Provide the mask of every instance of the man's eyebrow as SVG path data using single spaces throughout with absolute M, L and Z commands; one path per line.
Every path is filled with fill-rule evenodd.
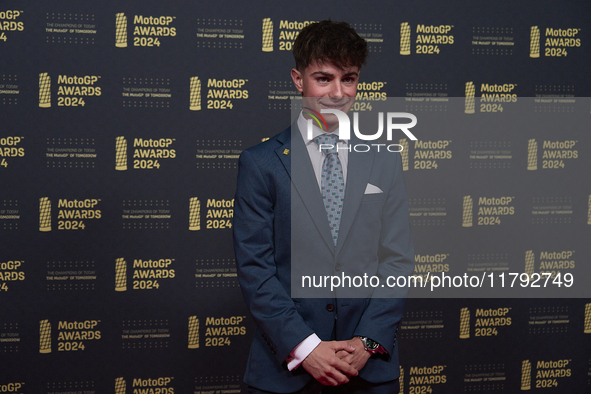
M 311 74 L 312 75 L 319 75 L 330 76 L 334 77 L 334 74 L 328 72 L 322 71 L 317 71 Z
M 324 71 L 317 71 L 309 75 L 320 75 L 334 77 L 335 75 L 331 73 Z M 358 72 L 353 71 L 344 75 L 344 77 L 354 76 L 358 76 L 359 75 Z

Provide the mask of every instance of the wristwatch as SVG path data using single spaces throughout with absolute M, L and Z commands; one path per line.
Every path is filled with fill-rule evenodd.
M 385 349 L 378 343 L 374 341 L 367 337 L 359 336 L 359 338 L 362 342 L 364 346 L 365 350 L 372 354 L 379 354 L 386 353 Z

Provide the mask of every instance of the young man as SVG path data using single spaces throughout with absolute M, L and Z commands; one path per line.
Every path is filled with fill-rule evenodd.
M 251 393 L 318 393 L 326 386 L 336 386 L 332 392 L 353 393 L 397 393 L 399 370 L 396 333 L 405 305 L 405 298 L 374 298 L 347 298 L 333 292 L 332 298 L 292 298 L 292 268 L 301 262 L 310 262 L 322 272 L 332 275 L 374 275 L 380 277 L 410 275 L 414 269 L 412 240 L 410 234 L 407 201 L 399 153 L 356 152 L 348 148 L 357 141 L 338 141 L 339 127 L 337 115 L 323 114 L 325 123 L 322 130 L 314 125 L 312 139 L 308 137 L 306 116 L 327 109 L 348 113 L 355 99 L 360 70 L 367 55 L 367 45 L 347 23 L 323 21 L 308 26 L 301 31 L 293 46 L 296 68 L 290 72 L 295 86 L 302 94 L 305 111 L 291 127 L 267 141 L 243 152 L 240 159 L 234 218 L 234 243 L 239 279 L 246 302 L 257 325 L 245 375 Z

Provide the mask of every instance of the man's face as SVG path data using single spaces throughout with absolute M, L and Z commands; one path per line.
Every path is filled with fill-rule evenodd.
M 291 75 L 295 85 L 299 92 L 302 93 L 304 106 L 312 109 L 318 112 L 322 109 L 337 109 L 347 114 L 354 102 L 356 95 L 359 76 L 359 67 L 349 67 L 342 69 L 338 67 L 331 61 L 326 61 L 321 64 L 316 62 L 309 64 L 302 73 L 292 68 Z M 327 123 L 329 132 L 334 131 L 338 126 L 338 120 L 335 114 L 322 114 Z

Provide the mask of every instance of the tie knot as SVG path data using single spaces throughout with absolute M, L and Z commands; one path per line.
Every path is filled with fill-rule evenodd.
M 318 145 L 322 152 L 326 154 L 337 153 L 337 148 L 338 136 L 334 134 L 322 134 L 314 138 L 314 140 Z M 332 148 L 329 146 L 332 145 Z

